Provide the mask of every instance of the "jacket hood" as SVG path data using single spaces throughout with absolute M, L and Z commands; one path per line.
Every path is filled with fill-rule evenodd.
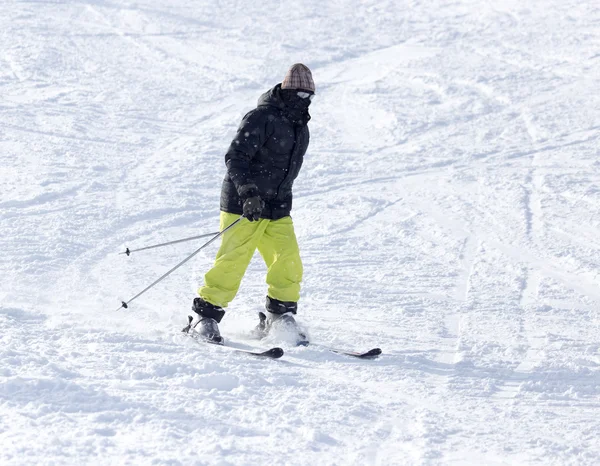
M 285 109 L 285 105 L 282 99 L 280 92 L 281 88 L 281 84 L 277 84 L 276 86 L 270 89 L 259 97 L 258 102 L 258 106 L 273 106 L 280 109 Z

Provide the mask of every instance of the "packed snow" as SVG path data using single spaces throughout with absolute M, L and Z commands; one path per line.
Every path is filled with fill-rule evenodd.
M 598 465 L 600 461 L 600 65 L 600 9 L 597 2 L 568 0 L 489 1 L 317 0 L 213 1 L 7 1 L 0 17 L 0 464 L 298 465 Z M 298 61 L 311 67 L 318 91 L 311 107 L 311 144 L 295 188 L 293 217 L 306 271 L 298 317 L 315 342 L 348 350 L 384 349 L 380 359 L 365 362 L 315 347 L 296 348 L 281 342 L 286 354 L 278 361 L 260 360 L 180 336 L 197 289 L 218 248 L 213 244 L 125 309 L 116 309 L 198 248 L 204 239 L 126 255 L 122 251 L 218 230 L 220 185 L 225 172 L 223 157 L 243 114 Z M 258 349 L 274 345 L 249 338 L 266 293 L 264 264 L 257 254 L 220 329 L 237 348 Z

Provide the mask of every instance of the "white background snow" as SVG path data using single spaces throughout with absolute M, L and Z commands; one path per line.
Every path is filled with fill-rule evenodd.
M 600 156 L 600 10 L 597 2 L 569 0 L 487 1 L 314 0 L 216 1 L 21 1 L 7 0 L 0 4 L 0 464 L 304 465 L 594 465 L 600 463 Z M 317 87 L 311 122 L 312 141 L 295 189 L 294 219 L 306 270 L 298 319 L 309 328 L 314 341 L 354 350 L 380 346 L 385 352 L 377 361 L 363 362 L 315 348 L 289 348 L 281 361 L 261 361 L 179 338 L 197 288 L 218 247 L 212 245 L 125 310 L 114 310 L 196 249 L 200 241 L 123 256 L 120 251 L 217 230 L 224 154 L 244 113 L 298 61 L 311 66 Z M 264 266 L 257 255 L 220 329 L 244 349 L 262 345 L 247 338 L 265 301 Z

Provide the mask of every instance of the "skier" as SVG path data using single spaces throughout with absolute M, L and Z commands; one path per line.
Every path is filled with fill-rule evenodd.
M 243 220 L 225 233 L 213 267 L 205 274 L 204 285 L 198 291 L 199 296 L 193 300 L 193 310 L 198 316 L 191 324 L 204 338 L 219 343 L 223 341 L 218 326 L 225 313 L 224 309 L 234 298 L 254 252 L 258 249 L 268 268 L 266 279 L 268 290 L 266 301 L 266 313 L 259 313 L 260 320 L 255 332 L 264 337 L 274 325 L 280 325 L 295 332 L 298 344 L 307 344 L 306 336 L 299 330 L 293 317 L 297 310 L 303 269 L 290 212 L 292 207 L 292 186 L 300 170 L 309 142 L 308 122 L 310 118 L 308 109 L 316 90 L 310 69 L 302 64 L 295 64 L 288 71 L 283 81 L 259 97 L 257 108 L 245 115 L 225 156 L 227 171 L 222 187 L 220 203 L 220 230 L 224 229 L 243 215 Z

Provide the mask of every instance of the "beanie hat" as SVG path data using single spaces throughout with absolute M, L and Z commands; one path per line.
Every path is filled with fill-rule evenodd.
M 282 83 L 281 88 L 284 89 L 299 89 L 315 93 L 315 86 L 310 69 L 303 64 L 298 63 L 293 65 L 288 71 Z

